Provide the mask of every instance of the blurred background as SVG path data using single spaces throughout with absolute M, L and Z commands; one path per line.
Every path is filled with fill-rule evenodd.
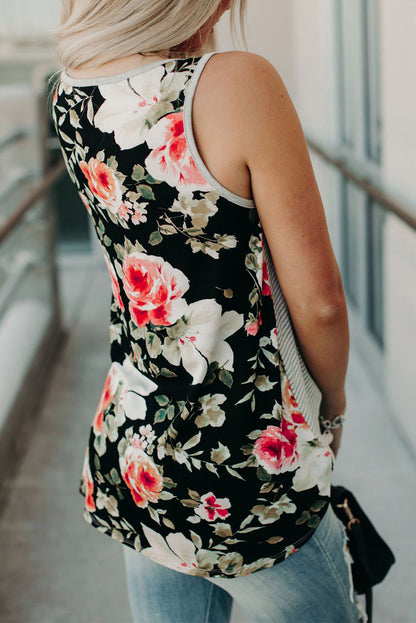
M 45 102 L 48 76 L 59 68 L 54 59 L 52 29 L 58 22 L 60 3 L 55 0 L 0 0 L 0 514 L 0 622 L 130 623 L 121 546 L 90 527 L 82 517 L 83 501 L 77 489 L 88 432 L 109 363 L 109 334 L 110 282 L 89 216 L 67 175 Z M 348 417 L 332 480 L 351 489 L 397 557 L 386 580 L 374 589 L 374 623 L 415 623 L 416 431 L 416 107 L 415 61 L 416 57 L 416 1 L 408 0 L 248 0 L 247 48 L 268 58 L 282 76 L 301 120 L 324 204 L 332 242 L 342 274 L 349 307 L 351 349 L 347 383 Z M 218 24 L 209 49 L 233 50 L 227 12 Z M 245 614 L 234 605 L 233 623 L 250 623 Z

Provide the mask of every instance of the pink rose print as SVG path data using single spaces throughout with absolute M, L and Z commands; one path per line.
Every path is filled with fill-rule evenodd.
M 264 260 L 263 259 L 262 266 L 262 295 L 271 295 L 271 291 L 269 283 L 268 273 L 266 261 Z
M 209 521 L 213 521 L 218 518 L 225 519 L 230 513 L 226 509 L 230 508 L 230 500 L 226 498 L 217 499 L 215 495 L 211 492 L 201 496 L 201 505 L 195 509 L 195 513 L 199 515 L 200 517 Z
M 159 471 L 149 455 L 143 450 L 142 442 L 137 434 L 133 434 L 130 444 L 125 453 L 120 459 L 120 465 L 122 477 L 124 481 L 129 488 L 134 501 L 137 506 L 143 508 L 148 506 L 149 502 L 157 502 L 163 487 L 163 482 L 162 477 Z
M 253 335 L 253 336 L 257 334 L 259 328 L 259 324 L 257 319 L 246 325 L 246 331 L 248 335 Z
M 114 386 L 115 370 L 111 368 L 106 377 L 105 383 L 103 388 L 99 402 L 92 424 L 93 429 L 95 434 L 101 434 L 102 430 L 103 422 L 104 411 L 112 401 L 114 397 Z
M 131 202 L 124 202 L 126 203 L 121 203 L 118 208 L 117 212 L 120 217 L 125 220 L 128 220 L 129 215 L 131 210 L 129 205 L 127 204 Z
M 210 187 L 197 168 L 188 148 L 184 132 L 183 111 L 166 115 L 150 129 L 147 138 L 147 143 L 152 150 L 144 162 L 149 173 L 156 179 L 165 181 L 171 186 L 176 187 L 179 191 L 208 190 Z
M 185 274 L 160 257 L 137 252 L 133 252 L 125 257 L 123 264 L 123 280 L 124 290 L 130 301 L 129 308 L 132 318 L 138 327 L 143 327 L 150 322 L 159 326 L 171 325 L 187 311 L 187 302 L 180 297 L 189 289 L 189 281 Z
M 278 347 L 278 342 L 277 329 L 276 327 L 272 329 L 270 333 L 270 337 L 272 345 L 277 349 Z
M 130 218 L 132 223 L 136 225 L 147 220 L 147 211 L 144 207 L 148 204 L 143 202 L 138 204 L 126 200 L 118 206 L 117 213 L 119 217 L 126 221 Z
M 145 203 L 135 204 L 133 213 L 131 219 L 132 223 L 136 225 L 142 222 L 146 222 L 147 220 L 147 211 L 145 208 Z
M 287 377 L 285 377 L 282 392 L 282 416 L 287 420 L 298 426 L 302 425 L 305 428 L 309 428 L 302 414 L 296 401 L 292 390 Z
M 79 166 L 87 179 L 89 188 L 100 201 L 113 212 L 117 213 L 120 204 L 122 200 L 122 195 L 120 187 L 112 169 L 98 159 L 90 158 L 88 162 L 80 161 Z
M 250 314 L 251 318 L 246 322 L 245 327 L 247 335 L 250 335 L 255 336 L 258 332 L 259 328 L 262 323 L 261 312 L 259 312 L 257 318 L 253 318 Z
M 253 453 L 257 458 L 259 463 L 267 472 L 276 474 L 287 471 L 291 471 L 296 467 L 299 457 L 297 446 L 297 436 L 293 426 L 282 417 L 281 427 L 271 425 L 267 427 L 256 441 L 254 445 Z
M 264 246 L 264 235 L 261 231 L 259 236 L 260 242 L 262 249 L 262 258 L 261 275 L 259 275 L 259 280 L 261 277 L 261 289 L 262 295 L 271 295 L 271 291 L 269 281 L 267 265 L 265 257 Z
M 125 309 L 124 303 L 121 297 L 119 282 L 115 270 L 113 266 L 105 254 L 104 257 L 110 275 L 111 281 L 111 285 L 114 298 L 118 304 L 118 305 L 123 312 Z
M 95 503 L 93 497 L 94 489 L 94 485 L 89 465 L 89 450 L 88 445 L 85 452 L 83 467 L 82 472 L 83 485 L 85 488 L 85 507 L 88 511 L 92 512 L 96 510 Z

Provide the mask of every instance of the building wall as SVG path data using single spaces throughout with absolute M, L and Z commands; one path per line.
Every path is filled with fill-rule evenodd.
M 414 59 L 416 55 L 416 3 L 411 0 L 381 0 L 382 45 L 381 49 L 382 63 L 383 140 L 384 144 L 383 170 L 387 185 L 414 205 L 416 214 L 416 165 L 415 144 L 416 140 L 415 83 L 411 78 L 414 73 Z M 386 388 L 396 416 L 408 441 L 416 450 L 416 385 L 415 381 L 416 361 L 416 233 L 392 215 L 388 220 L 386 230 L 385 272 L 386 276 Z
M 44 37 L 47 30 L 54 28 L 57 23 L 60 10 L 60 1 L 56 0 L 37 0 L 34 2 L 31 0 L 0 0 L 0 43 L 2 38 L 9 39 L 35 40 Z
M 262 0 L 261 4 L 262 10 L 258 11 L 258 5 L 254 2 L 248 2 L 248 7 L 246 25 L 246 37 L 249 50 L 262 55 L 269 59 L 278 69 L 284 79 L 289 81 L 294 77 L 293 60 L 292 11 L 290 5 L 284 0 Z M 216 49 L 220 51 L 242 49 L 230 39 L 229 14 L 228 10 L 222 17 L 215 29 L 216 39 Z
M 248 23 L 248 49 L 263 55 L 273 63 L 283 78 L 297 110 L 305 133 L 330 146 L 340 144 L 340 123 L 337 89 L 337 64 L 335 60 L 335 0 L 293 0 L 289 3 L 284 0 L 262 1 L 262 11 L 249 2 Z M 416 234 L 395 216 L 387 215 L 384 231 L 384 352 L 374 350 L 371 338 L 362 334 L 363 323 L 355 321 L 351 313 L 352 337 L 359 342 L 369 370 L 374 372 L 374 378 L 411 449 L 416 451 L 416 429 L 414 425 L 416 397 L 416 385 L 414 378 L 416 367 Z M 416 208 L 415 141 L 416 137 L 415 88 L 410 60 L 416 57 L 416 3 L 412 0 L 379 0 L 380 30 L 380 66 L 382 133 L 381 137 L 382 149 L 381 173 L 385 185 Z M 316 177 L 323 201 L 333 246 L 339 263 L 341 248 L 339 174 L 310 151 Z M 230 49 L 226 24 L 223 18 L 217 30 L 218 49 Z

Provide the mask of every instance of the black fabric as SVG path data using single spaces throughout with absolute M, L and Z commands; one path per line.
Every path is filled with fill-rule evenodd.
M 342 521 L 346 528 L 349 541 L 348 546 L 353 559 L 352 570 L 354 589 L 359 594 L 365 594 L 366 600 L 367 614 L 369 618 L 368 623 L 372 620 L 372 587 L 382 581 L 395 561 L 395 556 L 390 548 L 377 531 L 372 523 L 359 504 L 352 492 L 340 485 L 331 485 L 331 504 L 338 518 Z M 346 509 L 344 504 L 348 505 Z
M 309 426 L 294 396 L 278 349 L 276 321 L 264 255 L 262 226 L 256 208 L 237 205 L 205 180 L 195 166 L 184 130 L 184 108 L 190 80 L 202 57 L 168 62 L 131 78 L 97 86 L 73 86 L 61 79 L 54 95 L 54 123 L 69 173 L 90 216 L 101 245 L 113 289 L 110 310 L 111 363 L 91 427 L 79 489 L 85 500 L 85 519 L 107 535 L 165 565 L 189 574 L 231 577 L 251 573 L 287 558 L 312 536 L 328 506 L 333 454 Z

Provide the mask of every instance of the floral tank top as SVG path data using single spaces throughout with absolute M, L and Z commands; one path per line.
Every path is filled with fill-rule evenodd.
M 93 223 L 111 280 L 109 368 L 91 425 L 79 486 L 84 502 L 83 517 L 98 530 L 166 567 L 197 576 L 234 577 L 249 574 L 287 559 L 312 536 L 328 507 L 334 455 L 319 425 L 318 413 L 322 395 L 304 364 L 254 201 L 230 192 L 211 175 L 198 152 L 192 128 L 191 110 L 196 84 L 211 54 L 158 61 L 115 76 L 92 79 L 70 78 L 63 69 L 54 90 L 51 113 L 68 172 Z

